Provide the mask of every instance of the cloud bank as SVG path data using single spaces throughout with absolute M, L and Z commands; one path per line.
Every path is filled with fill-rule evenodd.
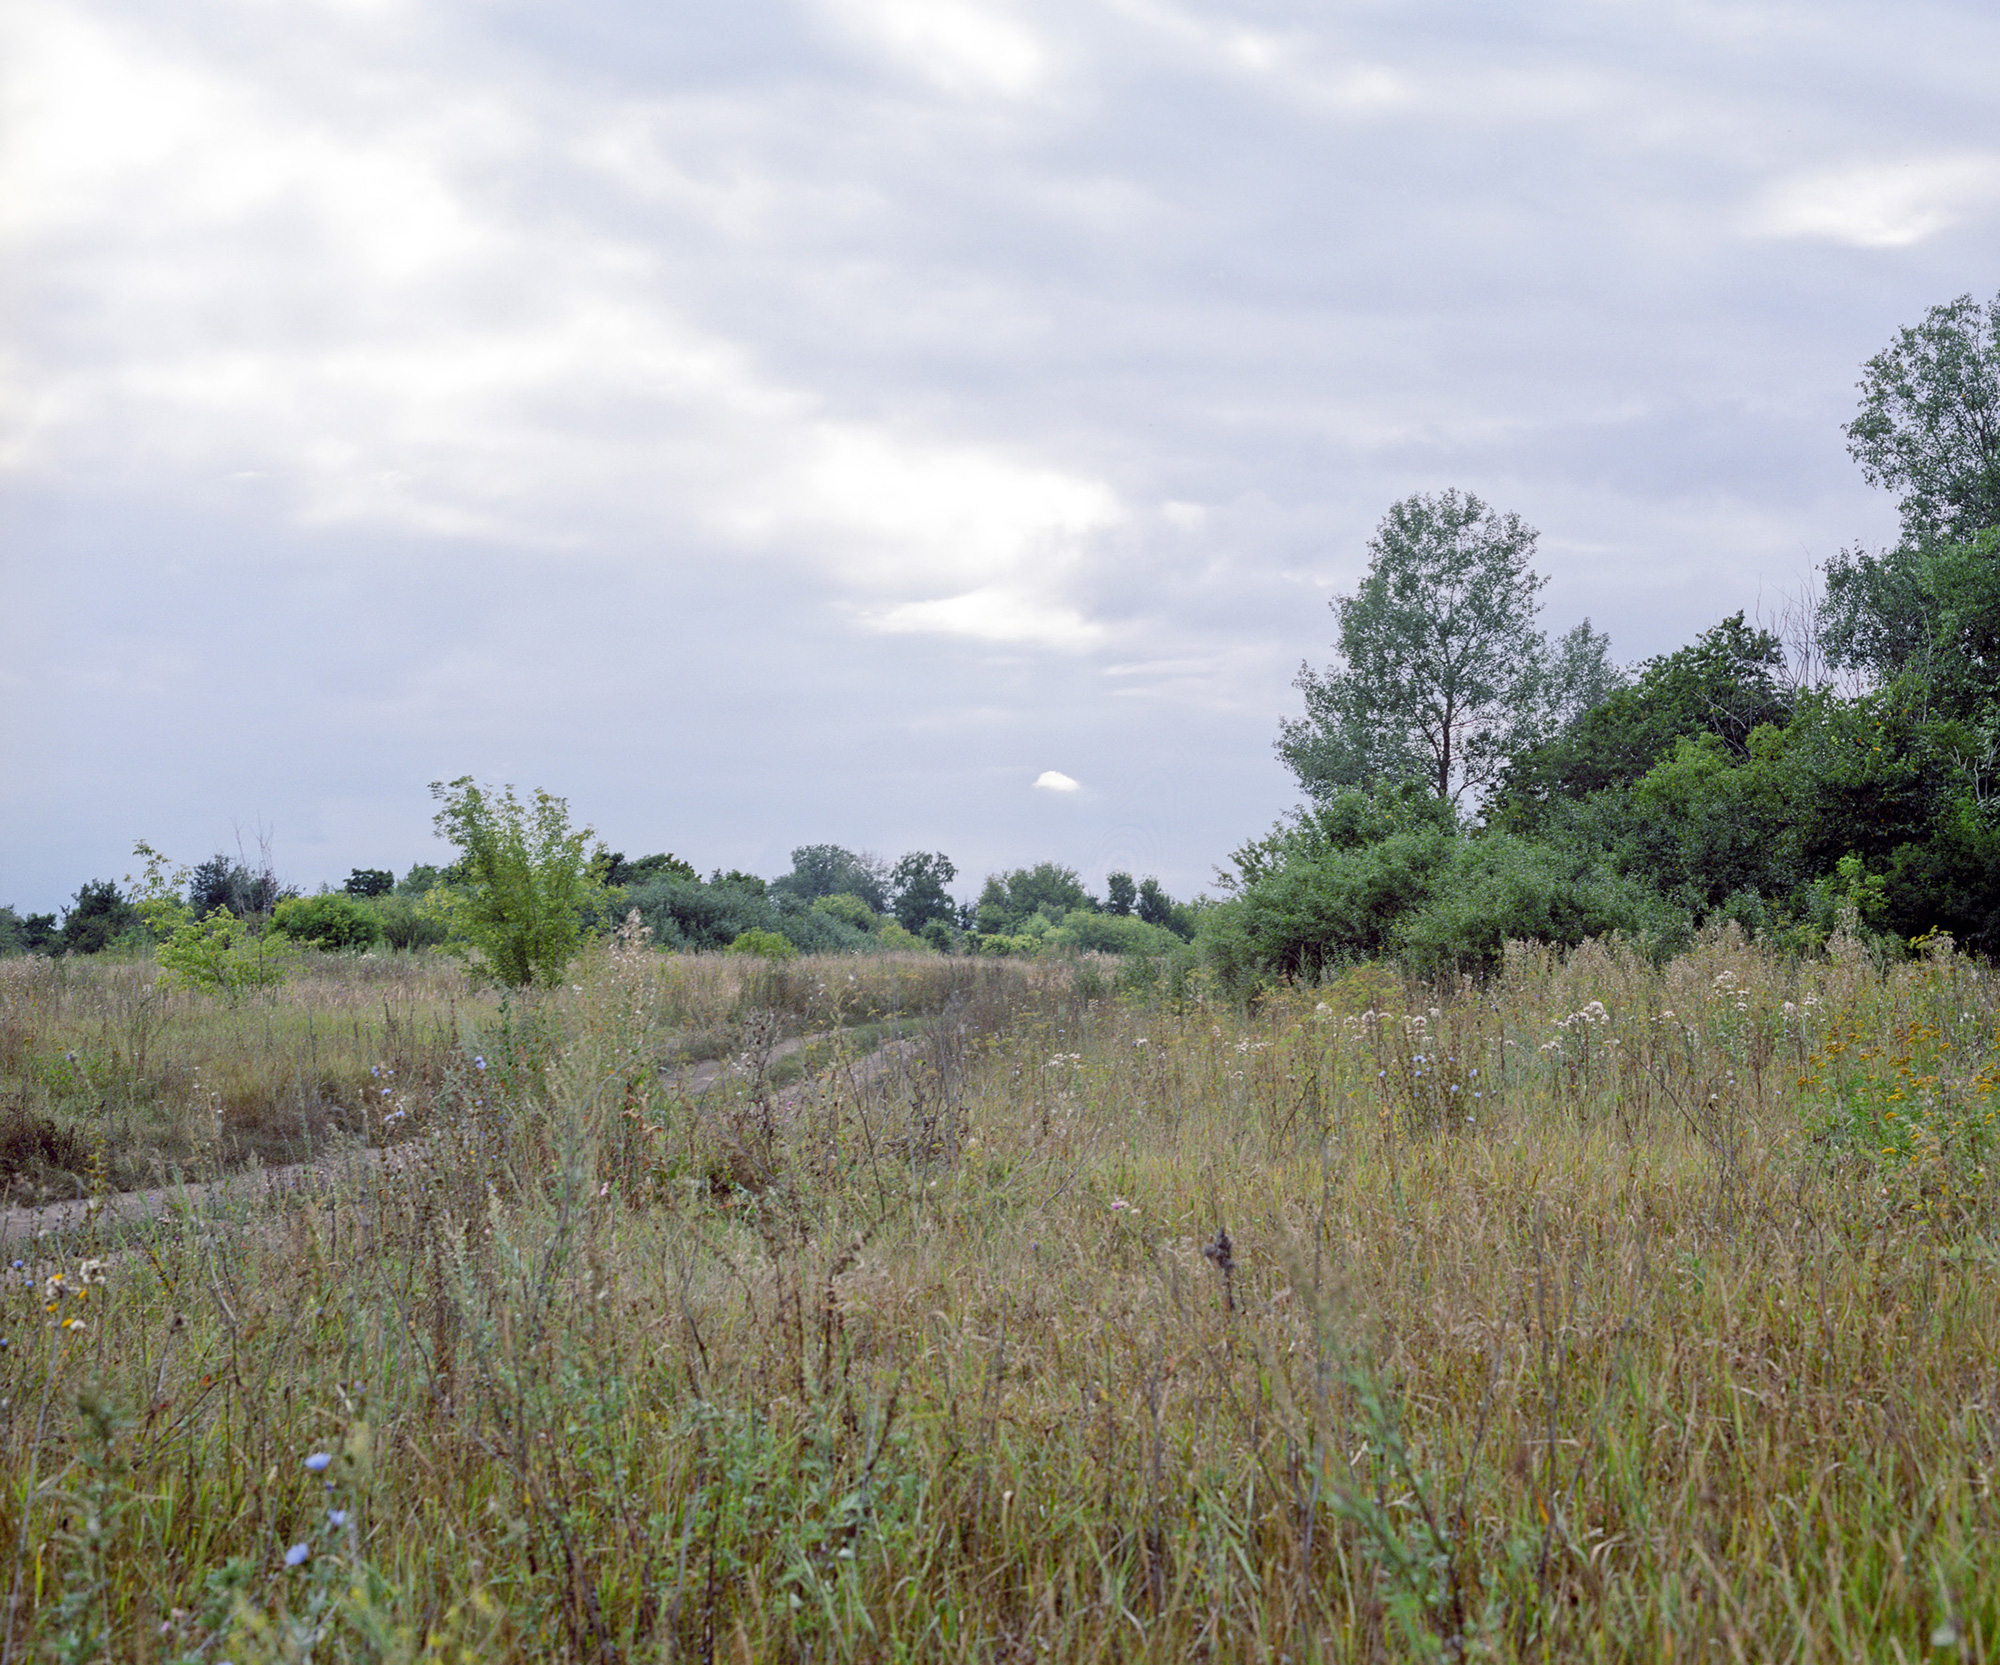
M 193 857 L 261 822 L 306 883 L 428 849 L 426 780 L 471 772 L 562 790 L 617 843 L 773 870 L 795 842 L 948 849 L 966 872 L 1044 858 L 1159 873 L 1184 892 L 1292 797 L 1269 748 L 1299 658 L 1327 655 L 1327 598 L 1358 576 L 1373 523 L 1408 492 L 1459 484 L 1540 526 L 1551 625 L 1589 613 L 1626 658 L 1662 650 L 1894 521 L 1840 449 L 1857 365 L 1933 302 L 1988 287 L 2000 185 L 1982 66 L 1999 24 L 1974 7 L 1556 7 L 1524 18 L 1458 5 L 1313 13 L 1193 0 L 870 0 L 458 8 L 423 0 L 22 0 L 1 22 L 0 605 L 34 624 L 0 676 L 0 900 L 45 908 L 146 836 Z M 1049 754 L 1076 759 L 1090 793 L 1020 792 Z

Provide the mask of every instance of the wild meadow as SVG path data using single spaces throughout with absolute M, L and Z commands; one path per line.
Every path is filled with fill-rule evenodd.
M 14 1199 L 318 1157 L 313 1182 L 187 1201 L 147 1225 L 14 1240 L 0 1366 L 0 1646 L 6 1660 L 769 1660 L 1990 1659 L 2000 1656 L 2000 1314 L 1993 1147 L 2000 997 L 1992 971 L 1949 950 L 1885 965 L 1843 937 L 1818 958 L 1768 954 L 1724 926 L 1663 966 L 1620 946 L 1510 950 L 1489 981 L 1426 986 L 1370 965 L 1243 1004 L 1112 961 L 662 956 L 632 936 L 595 947 L 559 988 L 500 997 L 426 957 L 325 958 L 285 987 L 240 998 L 159 992 L 147 963 L 0 963 L 0 1071 Z

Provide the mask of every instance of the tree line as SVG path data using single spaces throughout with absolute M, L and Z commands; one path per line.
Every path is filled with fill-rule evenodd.
M 1112 872 L 1103 899 L 1087 892 L 1076 870 L 1050 861 L 989 876 L 975 902 L 954 899 L 957 866 L 941 851 L 911 851 L 894 862 L 828 842 L 793 849 L 790 870 L 772 880 L 733 868 L 701 876 L 690 862 L 664 852 L 634 858 L 596 843 L 589 826 L 571 826 L 567 802 L 545 791 L 521 795 L 465 778 L 433 785 L 436 830 L 458 853 L 450 864 L 416 864 L 400 878 L 387 868 L 354 867 L 343 885 L 309 897 L 277 880 L 267 849 L 257 861 L 222 854 L 184 871 L 141 843 L 142 876 L 85 883 L 60 918 L 0 908 L 0 952 L 63 955 L 150 948 L 185 981 L 234 992 L 266 975 L 271 961 L 250 950 L 268 936 L 334 951 L 471 947 L 490 974 L 513 985 L 556 979 L 583 939 L 637 915 L 658 947 L 681 951 L 739 951 L 778 955 L 899 950 L 1006 954 L 1064 948 L 1163 953 L 1195 935 L 1194 909 L 1170 897 L 1157 880 Z
M 1534 529 L 1465 492 L 1416 495 L 1392 507 L 1369 544 L 1369 570 L 1353 594 L 1335 598 L 1337 663 L 1299 672 L 1304 713 L 1281 723 L 1276 749 L 1307 797 L 1296 813 L 1234 853 L 1219 878 L 1229 898 L 1202 921 L 1208 959 L 1230 979 L 1316 974 L 1351 959 L 1390 954 L 1430 972 L 1491 966 L 1512 937 L 1567 943 L 1617 930 L 1669 950 L 1722 920 L 1781 945 L 1809 951 L 1842 930 L 1890 953 L 1942 932 L 1987 955 L 2000 950 L 2000 300 L 1939 305 L 1865 365 L 1847 446 L 1870 482 L 1898 493 L 1902 535 L 1888 550 L 1842 550 L 1773 622 L 1731 614 L 1676 651 L 1621 668 L 1587 619 L 1553 642 L 1540 629 Z

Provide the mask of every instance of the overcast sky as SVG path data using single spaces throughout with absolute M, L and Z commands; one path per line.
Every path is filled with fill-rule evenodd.
M 1887 542 L 1896 516 L 1844 453 L 1860 363 L 1938 301 L 2000 288 L 2000 15 L 1982 4 L 1241 4 L 1222 0 L 11 0 L 0 23 L 0 903 L 53 909 L 87 878 L 122 876 L 140 836 L 185 862 L 267 837 L 281 875 L 303 887 L 437 856 L 427 782 L 467 774 L 556 791 L 614 847 L 778 874 L 801 842 L 949 853 L 968 892 L 987 871 L 1042 859 L 1157 875 L 1182 896 L 1297 797 L 1270 749 L 1300 661 L 1329 657 L 1332 594 L 1353 587 L 1383 511 L 1408 493 L 1460 486 L 1538 526 L 1548 628 L 1591 617 L 1623 661 L 1671 650 L 1730 611 L 1770 603 L 1843 545 Z

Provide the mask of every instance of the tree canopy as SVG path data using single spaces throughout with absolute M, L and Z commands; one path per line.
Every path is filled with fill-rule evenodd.
M 1530 565 L 1538 534 L 1516 515 L 1497 513 L 1473 494 L 1448 491 L 1410 497 L 1392 507 L 1370 541 L 1371 567 L 1354 595 L 1334 598 L 1341 664 L 1321 672 L 1304 665 L 1294 685 L 1305 695 L 1305 717 L 1283 722 L 1277 751 L 1310 794 L 1320 798 L 1379 779 L 1423 779 L 1439 797 L 1455 803 L 1494 784 L 1510 755 L 1540 734 L 1555 693 L 1547 646 L 1535 625 L 1543 579 Z
M 1860 410 L 1846 429 L 1850 451 L 1870 483 L 1899 492 L 1905 541 L 1912 545 L 1967 541 L 1981 531 L 2000 525 L 2000 297 L 1983 305 L 1968 294 L 1930 309 L 1921 323 L 1901 330 L 1893 344 L 1865 363 Z

